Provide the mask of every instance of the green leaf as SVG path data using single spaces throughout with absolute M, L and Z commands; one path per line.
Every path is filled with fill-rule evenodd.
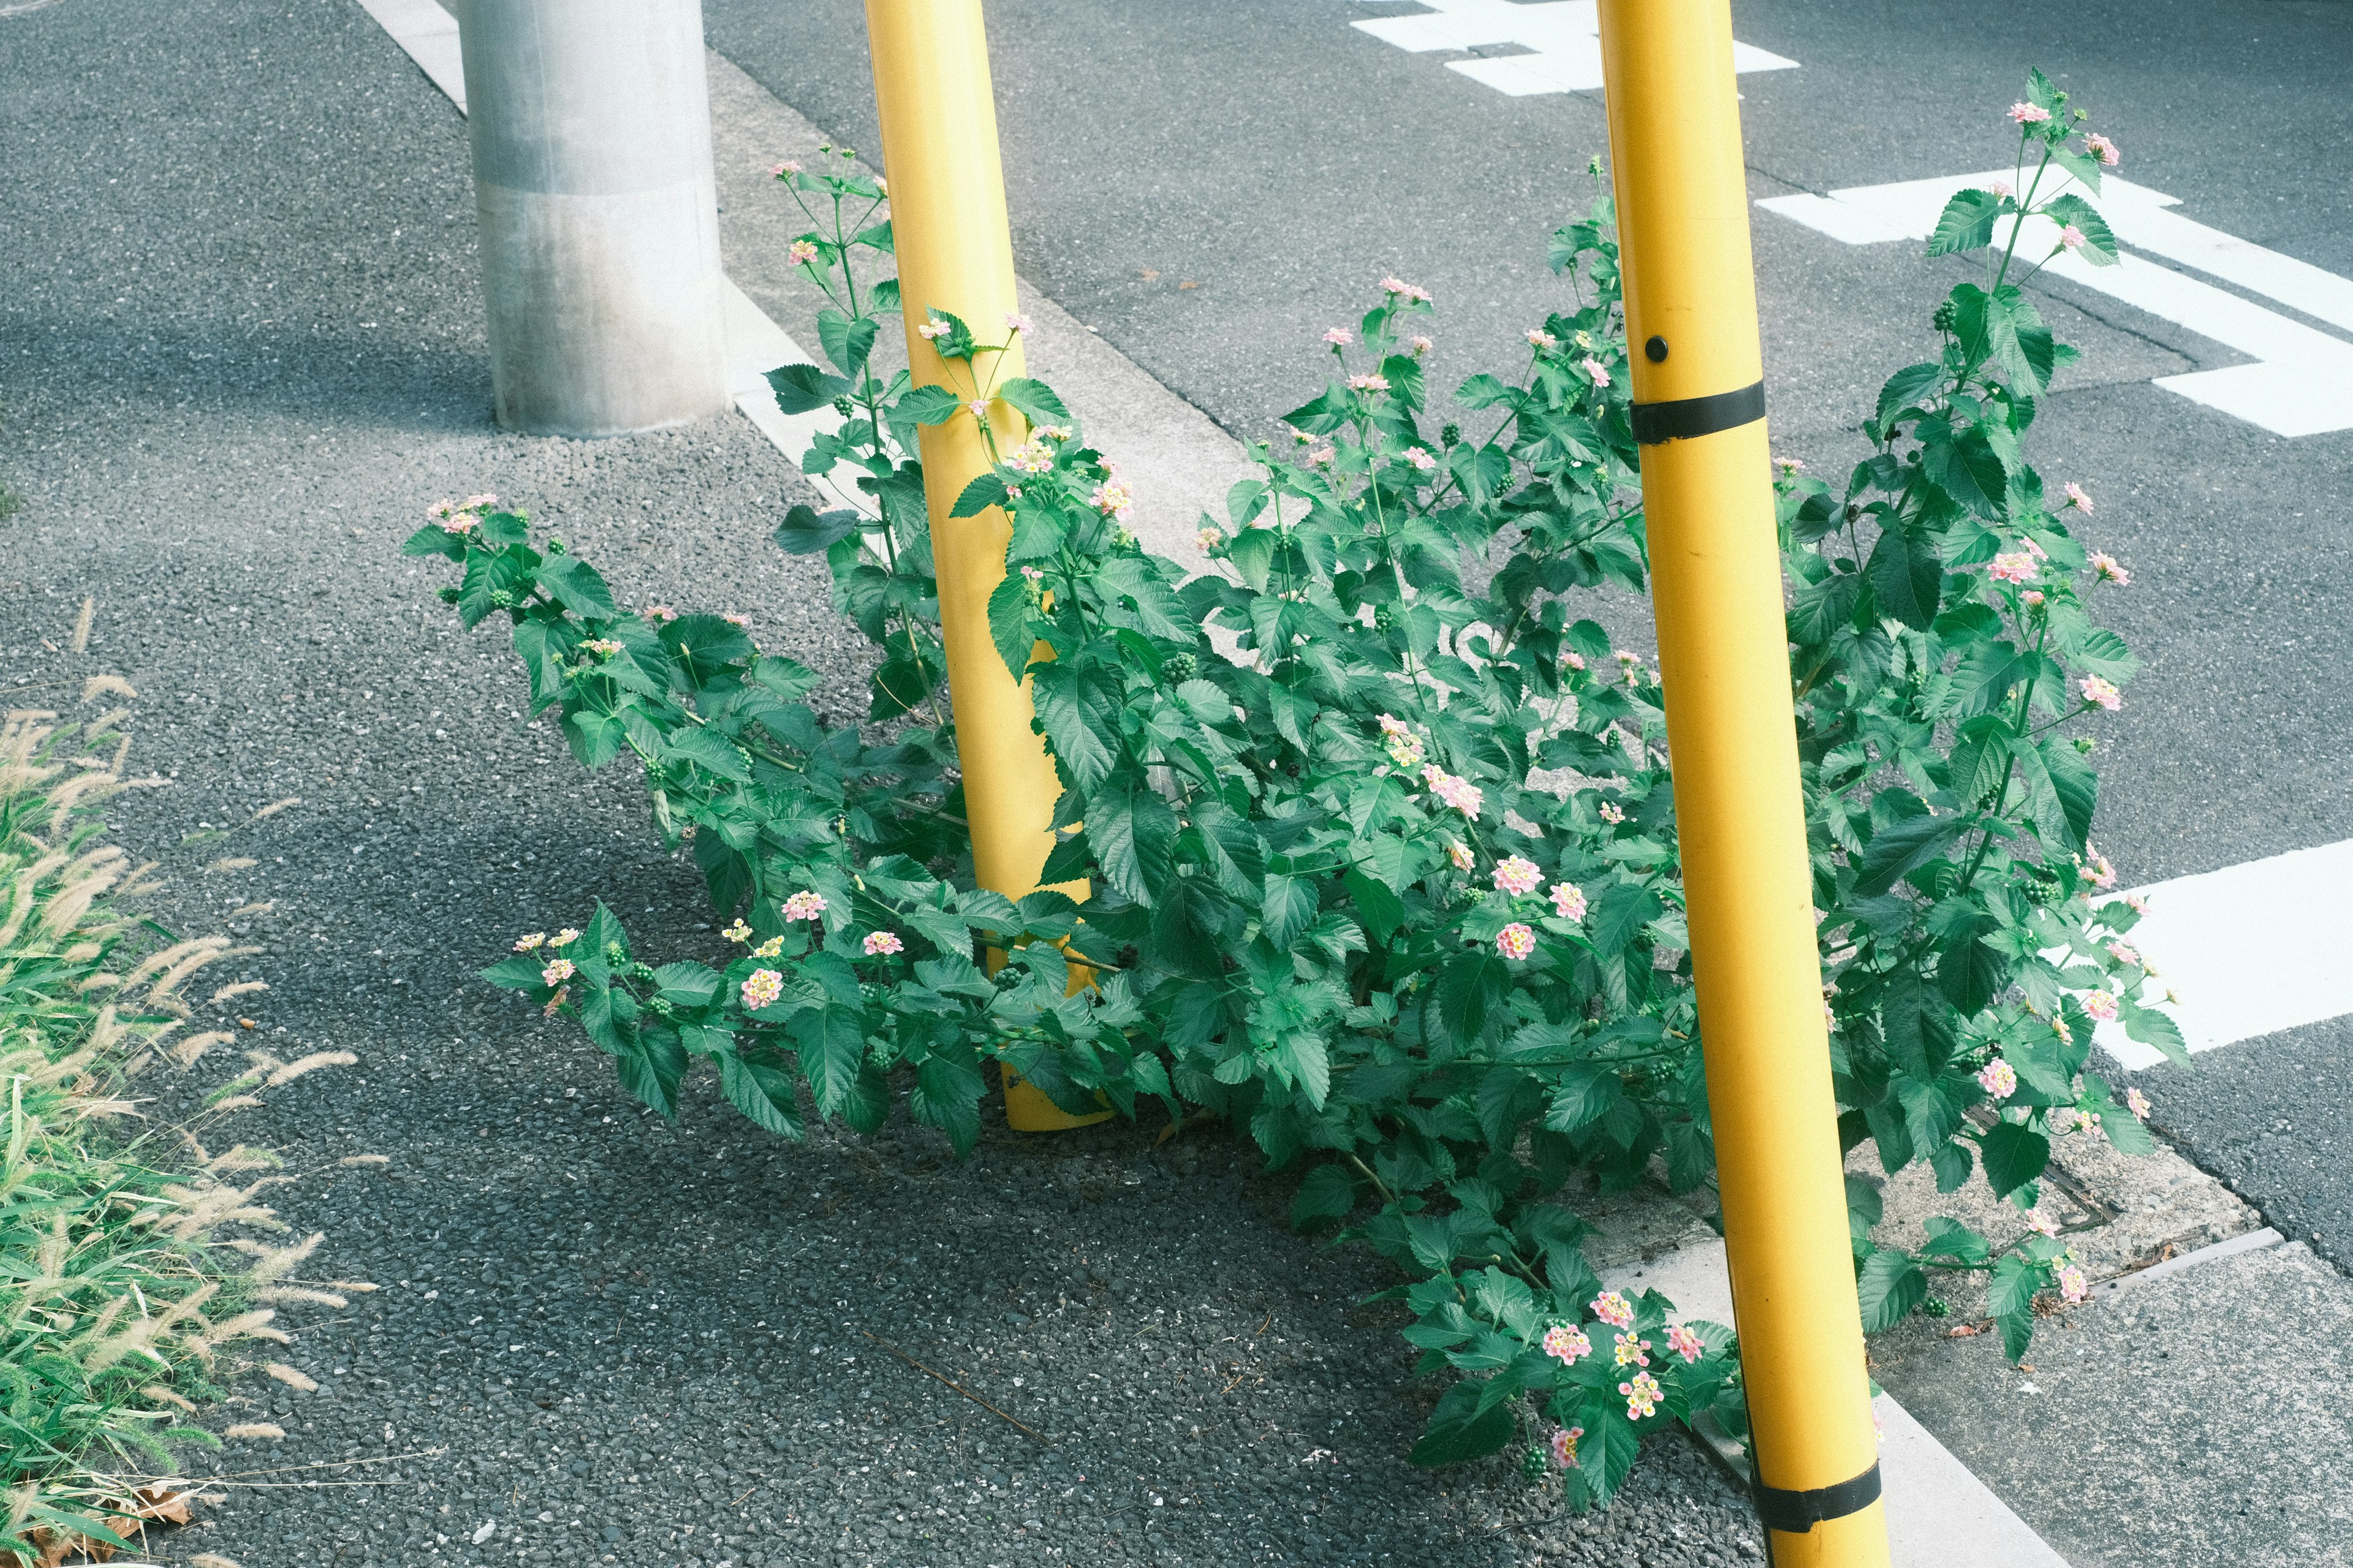
M 1857 866 L 1856 897 L 1869 899 L 1887 893 L 1898 880 L 1931 859 L 1969 826 L 1972 819 L 1963 816 L 1945 815 L 1911 816 L 1879 827 L 1865 846 Z
M 960 494 L 950 513 L 953 519 L 969 518 L 1005 504 L 1008 498 L 1006 483 L 1000 476 L 993 471 L 982 474 L 972 480 Z
M 993 590 L 988 600 L 989 627 L 993 643 L 1009 672 L 1018 681 L 1025 676 L 1037 646 L 1027 579 L 1018 572 L 1006 572 Z
M 940 425 L 952 417 L 964 406 L 963 401 L 950 389 L 936 384 L 913 387 L 901 398 L 894 412 L 894 422 L 901 420 L 922 426 Z
M 1057 662 L 1039 667 L 1033 674 L 1032 690 L 1035 710 L 1067 783 L 1090 794 L 1108 777 L 1115 758 L 1107 715 L 1099 714 L 1090 700 L 1092 694 L 1082 677 Z
M 870 355 L 879 334 L 879 322 L 868 316 L 853 320 L 839 310 L 828 308 L 819 310 L 817 321 L 819 342 L 828 357 L 845 376 L 855 377 Z
M 400 553 L 406 556 L 439 554 L 453 561 L 464 561 L 467 549 L 461 538 L 449 532 L 437 523 L 428 523 L 413 533 L 403 544 Z
M 1294 1229 L 1303 1232 L 1314 1232 L 1347 1216 L 1356 1203 L 1356 1183 L 1345 1167 L 1337 1163 L 1324 1163 L 1311 1170 L 1302 1184 L 1293 1204 L 1291 1222 Z
M 609 618 L 619 614 L 607 584 L 598 574 L 584 561 L 570 555 L 551 555 L 534 573 L 540 584 L 565 608 L 583 617 Z
M 1264 878 L 1261 932 L 1277 951 L 1289 951 L 1297 936 L 1312 923 L 1320 907 L 1315 884 L 1309 879 L 1271 873 Z M 1395 900 L 1386 888 L 1375 884 L 1380 893 Z M 1381 932 L 1381 940 L 1387 941 L 1387 932 Z M 1362 873 L 1351 873 L 1362 879 Z M 1350 888 L 1352 897 L 1356 889 Z
M 917 1120 L 943 1129 L 958 1156 L 968 1154 L 976 1142 L 980 1127 L 978 1102 L 986 1089 L 982 1076 L 967 1047 L 961 1055 L 934 1051 L 918 1066 L 909 1101 L 910 1110 Z
M 1376 942 L 1388 943 L 1404 920 L 1404 907 L 1401 898 L 1384 881 L 1352 864 L 1344 873 L 1343 884 L 1361 917 L 1364 927 Z
M 2186 1041 L 2175 1019 L 2168 1015 L 2128 999 L 2120 1004 L 2126 1034 L 2129 1038 L 2159 1050 L 2170 1060 L 2187 1067 L 2189 1060 Z
M 766 378 L 774 392 L 779 408 L 787 415 L 798 415 L 830 405 L 834 399 L 852 391 L 852 383 L 841 377 L 828 374 L 812 363 L 793 363 L 766 372 Z
M 1902 1250 L 1883 1249 L 1873 1252 L 1857 1279 L 1857 1292 L 1865 1332 L 1881 1332 L 1899 1323 L 1924 1300 L 1928 1290 L 1925 1272 Z
M 1007 381 L 996 389 L 994 395 L 1019 411 L 1035 426 L 1071 424 L 1072 416 L 1060 399 L 1045 383 L 1023 376 Z
M 1924 631 L 1935 621 L 1939 605 L 1943 566 L 1934 543 L 1925 531 L 1890 529 L 1881 533 L 1864 567 L 1881 609 L 1908 626 Z
M 2001 199 L 1985 189 L 1970 188 L 1956 192 L 1943 210 L 1927 242 L 1927 255 L 1934 256 L 1979 249 L 1989 244 L 2000 212 Z
M 1425 1432 L 1409 1454 L 1410 1463 L 1430 1468 L 1476 1458 L 1499 1451 L 1510 1441 L 1518 1426 L 1517 1414 L 1508 1403 L 1482 1407 L 1481 1396 L 1486 1379 L 1472 1379 L 1458 1383 L 1442 1395 Z
M 805 1008 L 792 1015 L 788 1031 L 798 1051 L 801 1069 L 812 1086 L 820 1116 L 831 1118 L 843 1112 L 859 1092 L 858 1079 L 866 1060 L 863 1013 L 835 1002 L 819 1007 Z
M 749 1119 L 770 1132 L 797 1141 L 802 1137 L 797 1082 L 790 1074 L 765 1065 L 749 1062 L 731 1052 L 720 1055 L 723 1094 Z
M 2059 224 L 2073 226 L 2086 240 L 2079 254 L 2094 266 L 2114 266 L 2119 261 L 2117 240 L 2098 210 L 2082 195 L 2069 191 L 2044 204 L 2043 211 Z
M 823 552 L 838 542 L 858 531 L 863 521 L 856 511 L 841 510 L 819 513 L 807 504 L 794 504 L 772 535 L 775 542 L 788 554 L 811 554 Z
M 2040 1176 L 2049 1163 L 2050 1143 L 2042 1134 L 2005 1121 L 1996 1124 L 1987 1131 L 1979 1147 L 1986 1176 L 1996 1195 L 2001 1197 Z

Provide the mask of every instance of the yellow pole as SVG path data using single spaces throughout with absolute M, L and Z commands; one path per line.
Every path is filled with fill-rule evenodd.
M 997 385 L 1024 373 L 1020 344 L 1004 319 L 1018 307 L 980 0 L 868 0 L 867 15 L 908 353 L 913 381 L 971 395 L 970 384 L 917 332 L 933 307 L 955 313 L 984 342 L 1007 341 L 1002 355 L 980 355 L 982 378 Z M 1002 576 L 1010 525 L 1001 510 L 954 521 L 948 515 L 965 485 L 992 466 L 978 424 L 965 413 L 920 435 L 947 668 L 976 881 L 1017 900 L 1034 889 L 1053 840 L 1050 821 L 1061 788 L 1041 737 L 1035 733 L 1029 683 L 1013 679 L 991 638 L 987 604 Z M 1109 1112 L 1074 1118 L 1009 1070 L 1006 1074 L 1008 1121 L 1017 1131 L 1051 1131 L 1103 1120 Z M 991 426 L 1007 448 L 1027 437 L 1021 416 L 999 401 L 991 405 Z M 1082 881 L 1060 888 L 1082 900 L 1088 890 Z
M 1835 1120 L 1796 746 L 1728 0 L 1601 0 L 1599 11 L 1634 403 L 1689 922 L 1736 1314 L 1758 1471 L 1758 1505 L 1777 1567 L 1880 1568 L 1889 1562 Z

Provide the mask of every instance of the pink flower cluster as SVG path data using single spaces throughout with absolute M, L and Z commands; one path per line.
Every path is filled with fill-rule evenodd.
M 2078 684 L 2079 691 L 2085 701 L 2109 711 L 2118 710 L 2121 701 L 2120 691 L 2112 681 L 2096 675 L 2090 675 L 2083 678 Z
M 1467 872 L 1474 868 L 1476 862 L 1475 856 L 1470 848 L 1458 840 L 1450 840 L 1447 847 L 1447 852 L 1450 861 L 1457 870 Z
M 1113 478 L 1098 486 L 1090 497 L 1090 503 L 1104 515 L 1124 520 L 1134 502 L 1132 491 L 1125 482 Z
M 863 940 L 862 946 L 864 953 L 869 956 L 876 956 L 898 953 L 903 950 L 903 942 L 896 934 L 889 931 L 875 931 L 868 934 Z
M 1507 960 L 1523 961 L 1531 956 L 1536 944 L 1531 928 L 1523 922 L 1514 922 L 1504 926 L 1495 938 L 1497 952 Z
M 1423 742 L 1404 723 L 1388 715 L 1381 715 L 1379 724 L 1384 735 L 1384 747 L 1393 763 L 1401 769 L 1410 769 L 1422 764 L 1424 754 Z
M 1619 1384 L 1618 1392 L 1627 1399 L 1627 1413 L 1629 1420 L 1640 1420 L 1654 1414 L 1658 1401 L 1663 1392 L 1662 1386 L 1651 1373 L 1644 1371 L 1636 1373 L 1630 1382 Z
M 1544 1353 L 1568 1364 L 1573 1364 L 1579 1359 L 1592 1351 L 1589 1338 L 1581 1328 L 1569 1325 L 1555 1325 L 1546 1331 L 1541 1341 L 1541 1348 Z
M 815 921 L 828 908 L 828 902 L 821 895 L 812 890 L 804 889 L 789 896 L 781 906 L 782 917 L 788 922 L 803 921 Z
M 513 945 L 513 951 L 520 952 L 533 951 L 541 946 L 546 940 L 544 933 L 533 932 L 518 937 Z
M 1548 891 L 1556 916 L 1565 921 L 1581 921 L 1587 910 L 1587 901 L 1580 889 L 1572 883 L 1564 882 L 1554 885 Z
M 928 321 L 918 325 L 918 335 L 928 342 L 948 335 L 952 329 L 946 322 Z
M 1416 447 L 1409 449 L 1404 455 L 1405 460 L 1419 471 L 1426 473 L 1434 470 L 1440 465 L 1437 458 L 1424 447 Z
M 1017 311 L 1008 311 L 1004 313 L 1004 321 L 1008 330 L 1016 334 L 1026 334 L 1033 329 L 1033 323 L 1029 318 Z
M 2047 122 L 2052 118 L 2050 110 L 2035 104 L 2021 101 L 2014 103 L 2008 111 L 2008 117 L 2021 126 Z
M 1611 378 L 1607 368 L 1595 358 L 1588 356 L 1580 361 L 1580 366 L 1596 387 L 1605 387 L 1610 384 Z
M 2116 166 L 2121 161 L 2120 152 L 2112 140 L 2102 134 L 2092 133 L 2085 136 L 2086 152 L 2105 166 Z
M 1391 276 L 1381 279 L 1379 288 L 1388 295 L 1406 298 L 1418 302 L 1430 303 L 1433 297 L 1428 289 L 1419 286 L 1406 282 Z
M 1324 331 L 1322 341 L 1335 347 L 1346 345 L 1354 342 L 1353 334 L 1345 328 L 1335 327 Z
M 2084 1272 L 2079 1266 L 2071 1262 L 2061 1264 L 2054 1272 L 2064 1303 L 2071 1305 L 2081 1302 L 2088 1295 L 2088 1281 Z
M 2105 890 L 2114 886 L 2117 879 L 2116 870 L 2107 858 L 2100 854 L 2087 840 L 2083 859 L 2083 868 L 2095 889 Z
M 1613 1337 L 1615 1341 L 1613 1353 L 1616 1365 L 1638 1364 L 1646 1366 L 1651 1363 L 1647 1352 L 1651 1342 L 1630 1333 L 1620 1333 Z
M 781 994 L 782 977 L 778 972 L 764 968 L 755 970 L 741 983 L 740 993 L 743 1005 L 746 1010 L 755 1011 L 775 1002 Z
M 1554 1468 L 1561 1469 L 1578 1468 L 1577 1446 L 1585 1429 L 1581 1426 L 1567 1426 L 1556 1429 L 1549 1439 L 1550 1454 Z
M 2118 1005 L 2116 997 L 2105 990 L 2094 990 L 2083 996 L 2083 1005 L 2086 1013 L 2097 1022 L 2113 1022 L 2118 1017 Z
M 542 983 L 552 986 L 559 984 L 575 972 L 574 964 L 568 959 L 558 957 L 550 962 L 542 971 Z
M 1409 339 L 1409 344 L 1414 356 L 1418 358 L 1430 353 L 1434 347 L 1433 340 L 1430 336 L 1418 334 Z
M 2014 1068 L 2004 1059 L 1997 1058 L 1979 1069 L 1976 1076 L 1978 1082 L 1989 1097 L 1997 1101 L 2005 1100 L 2017 1091 L 2019 1080 Z
M 1634 1316 L 1632 1306 L 1622 1294 L 1615 1291 L 1607 1291 L 1594 1298 L 1588 1307 L 1602 1322 L 1619 1330 L 1632 1326 Z
M 1694 1331 L 1683 1324 L 1673 1324 L 1667 1329 L 1667 1338 L 1670 1348 L 1687 1363 L 1695 1363 L 1704 1352 L 1704 1345 Z
M 2039 566 L 2033 555 L 2021 551 L 1997 554 L 1989 569 L 1989 575 L 1997 581 L 2023 584 L 2033 582 L 2039 572 Z
M 1604 800 L 1599 806 L 1599 814 L 1603 821 L 1613 826 L 1622 824 L 1626 819 L 1626 813 L 1613 802 Z
M 2138 1088 L 2127 1088 L 2126 1098 L 2126 1108 L 2137 1120 L 2146 1121 L 2151 1113 L 2153 1107 L 2147 1095 Z
M 2119 586 L 2128 585 L 2131 580 L 2129 574 L 2114 557 L 2104 552 L 2090 553 L 2088 561 L 2098 580 L 2113 583 Z
M 1529 329 L 1525 334 L 1526 341 L 1538 351 L 1549 351 L 1558 347 L 1558 341 L 1551 334 L 1539 329 Z
M 1541 879 L 1540 868 L 1534 863 L 1516 854 L 1499 861 L 1493 874 L 1493 884 L 1498 890 L 1514 896 L 1524 895 L 1534 890 Z
M 1449 774 L 1433 763 L 1424 766 L 1423 779 L 1431 793 L 1447 806 L 1459 810 L 1470 820 L 1477 821 L 1483 800 L 1483 791 L 1461 777 Z
M 1351 375 L 1348 384 L 1352 389 L 1361 392 L 1384 392 L 1389 389 L 1389 384 L 1383 375 L 1367 373 Z
M 819 254 L 818 247 L 807 239 L 797 239 L 790 244 L 787 249 L 786 258 L 789 265 L 805 266 L 816 260 Z

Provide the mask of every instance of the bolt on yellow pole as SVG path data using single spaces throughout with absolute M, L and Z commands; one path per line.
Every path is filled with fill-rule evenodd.
M 1024 374 L 1020 344 L 1004 321 L 1018 306 L 980 0 L 867 0 L 867 16 L 909 358 L 914 384 L 944 385 L 968 398 L 972 390 L 917 331 L 934 307 L 962 317 L 983 342 L 1005 340 L 1003 354 L 979 356 L 981 374 L 997 385 Z M 1052 843 L 1051 818 L 1061 788 L 1041 737 L 1034 732 L 1029 683 L 1013 679 L 991 638 L 987 605 L 1002 574 L 1011 524 L 999 509 L 964 520 L 948 516 L 964 487 L 992 466 L 978 424 L 966 413 L 922 429 L 920 440 L 955 733 L 978 884 L 1017 900 L 1034 890 Z M 1073 1117 L 1008 1069 L 1006 1076 L 1008 1121 L 1016 1131 L 1051 1131 L 1103 1121 L 1110 1112 Z M 998 401 L 990 405 L 991 426 L 1007 450 L 1028 437 L 1021 415 Z M 1088 890 L 1082 881 L 1058 887 L 1082 900 Z
M 1796 745 L 1728 0 L 1600 0 L 1599 14 L 1634 405 L 1677 816 L 1733 1296 L 1757 1468 L 1757 1502 L 1776 1567 L 1883 1568 L 1889 1561 L 1836 1127 Z

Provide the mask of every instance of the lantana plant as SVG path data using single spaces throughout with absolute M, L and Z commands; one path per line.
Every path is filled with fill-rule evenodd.
M 1731 1331 L 1605 1289 L 1587 1260 L 1574 1193 L 1709 1189 L 1714 1168 L 1658 677 L 1577 608 L 1581 596 L 1648 582 L 1609 200 L 1552 237 L 1565 298 L 1507 374 L 1472 376 L 1435 415 L 1425 383 L 1430 293 L 1390 278 L 1360 320 L 1325 331 L 1332 374 L 1198 535 L 1218 570 L 1198 575 L 1144 551 L 1124 521 L 1134 497 L 1049 388 L 993 375 L 1002 348 L 936 309 L 925 331 L 965 384 L 877 387 L 868 360 L 894 289 L 852 284 L 853 255 L 889 247 L 880 186 L 844 165 L 778 173 L 822 226 L 792 254 L 837 303 L 820 334 L 836 373 L 794 366 L 771 377 L 787 411 L 835 400 L 845 424 L 804 462 L 812 474 L 849 465 L 871 507 L 789 511 L 776 542 L 828 557 L 839 605 L 878 646 L 870 722 L 827 728 L 805 701 L 814 678 L 718 617 L 620 609 L 594 571 L 486 499 L 447 510 L 408 544 L 464 565 L 452 598 L 470 623 L 505 613 L 533 685 L 589 767 L 629 750 L 645 768 L 663 841 L 691 841 L 735 953 L 649 967 L 609 910 L 505 959 L 487 977 L 577 1018 L 636 1095 L 668 1114 L 694 1058 L 712 1058 L 724 1096 L 765 1128 L 794 1136 L 808 1110 L 872 1130 L 904 1085 L 908 1112 L 970 1147 L 991 1057 L 1068 1107 L 1226 1119 L 1299 1179 L 1294 1222 L 1370 1245 L 1398 1264 L 1422 1370 L 1452 1378 L 1413 1457 L 1446 1464 L 1516 1445 L 1580 1507 L 1612 1495 L 1647 1432 L 1704 1412 L 1746 1429 Z M 2119 703 L 2134 661 L 2091 608 L 2129 574 L 2077 539 L 2093 501 L 2073 484 L 2049 497 L 2022 445 L 2063 350 L 2009 275 L 2021 246 L 2056 223 L 2060 247 L 2113 256 L 2113 240 L 2059 176 L 2092 186 L 2113 155 L 2038 73 L 2021 124 L 2027 195 L 1963 192 L 1938 226 L 1936 252 L 2000 248 L 1936 310 L 1934 356 L 1891 377 L 1865 429 L 1875 448 L 1835 490 L 1787 459 L 1776 479 L 1833 1067 L 1848 1149 L 1871 1139 L 1886 1171 L 1926 1161 L 1949 1193 L 1977 1173 L 2029 1212 L 2055 1137 L 2148 1148 L 2144 1103 L 2087 1069 L 2095 1023 L 2180 1054 L 2128 934 L 2139 915 L 2089 839 L 2097 790 L 2087 729 Z M 1010 900 L 971 886 L 913 428 L 976 419 L 995 459 L 940 527 L 1001 508 L 1013 526 L 990 628 L 1009 671 L 1026 679 L 1063 788 L 1043 881 L 1092 889 Z M 2024 1352 L 2039 1290 L 2081 1295 L 2083 1272 L 2047 1226 L 2008 1246 L 1943 1218 L 1918 1251 L 1873 1245 L 1877 1193 L 1854 1182 L 1855 1255 L 1867 1327 L 1888 1327 L 1926 1297 L 1926 1268 L 1986 1270 L 2009 1352 Z

